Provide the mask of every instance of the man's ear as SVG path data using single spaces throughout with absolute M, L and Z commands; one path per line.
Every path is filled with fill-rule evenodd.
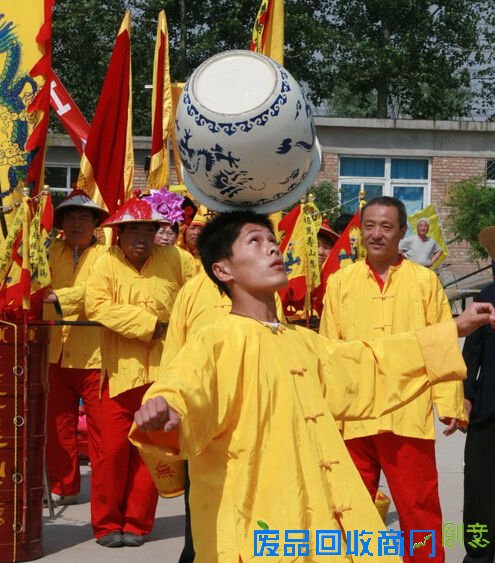
M 400 239 L 402 240 L 407 232 L 407 225 L 400 229 Z
M 230 270 L 230 266 L 228 260 L 223 259 L 212 264 L 212 271 L 216 278 L 221 282 L 226 283 L 232 280 L 233 278 Z

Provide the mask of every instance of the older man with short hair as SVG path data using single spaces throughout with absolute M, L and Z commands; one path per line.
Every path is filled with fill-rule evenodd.
M 375 340 L 389 335 L 416 330 L 452 318 L 449 303 L 435 273 L 402 257 L 399 251 L 399 243 L 407 228 L 407 215 L 403 203 L 399 199 L 383 196 L 369 201 L 361 212 L 362 236 L 368 257 L 340 270 L 329 278 L 326 291 L 320 331 L 322 335 L 345 340 Z M 405 542 L 404 561 L 418 563 L 429 561 L 433 539 L 421 549 L 415 549 L 412 557 L 413 544 L 423 540 L 426 533 L 415 536 L 414 530 L 435 530 L 436 563 L 443 563 L 445 554 L 442 545 L 442 519 L 438 491 L 438 478 L 435 455 L 433 404 L 441 421 L 448 425 L 446 433 L 454 432 L 458 422 L 463 423 L 467 420 L 461 382 L 445 382 L 427 389 L 407 404 L 393 412 L 374 420 L 346 421 L 343 426 L 343 436 L 350 454 L 372 498 L 376 497 L 381 470 L 385 475 L 397 508 Z
M 443 250 L 436 240 L 427 236 L 430 226 L 429 220 L 423 217 L 418 220 L 416 227 L 417 234 L 402 240 L 399 245 L 400 250 L 404 256 L 413 261 L 426 267 L 431 267 L 436 261 L 443 254 Z

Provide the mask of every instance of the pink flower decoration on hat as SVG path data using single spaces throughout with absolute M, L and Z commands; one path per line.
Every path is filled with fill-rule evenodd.
M 165 221 L 173 223 L 182 221 L 184 212 L 181 206 L 184 199 L 183 197 L 164 188 L 157 190 L 152 190 L 151 192 L 152 196 L 146 197 L 146 200 L 156 212 L 162 215 Z

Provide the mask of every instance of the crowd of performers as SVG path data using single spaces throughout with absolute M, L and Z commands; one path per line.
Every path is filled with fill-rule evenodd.
M 277 292 L 288 280 L 270 219 L 244 210 L 207 219 L 200 208 L 182 225 L 175 193 L 161 201 L 135 196 L 110 216 L 78 189 L 55 209 L 55 224 L 62 234 L 51 245 L 52 288 L 45 297 L 45 318 L 98 322 L 101 326 L 55 326 L 51 335 L 46 463 L 53 501 L 58 504 L 77 503 L 80 481 L 76 431 L 80 398 L 86 410 L 91 471 L 91 522 L 96 542 L 105 547 L 140 546 L 153 528 L 158 492 L 142 457 L 151 454 L 172 464 L 186 461 L 186 542 L 180 561 L 218 562 L 247 561 L 253 558 L 253 534 L 260 520 L 277 530 L 307 529 L 365 530 L 372 533 L 386 528 L 374 506 L 381 470 L 387 478 L 404 535 L 404 561 L 430 561 L 431 549 L 411 551 L 408 530 L 437 529 L 435 562 L 445 561 L 441 534 L 442 522 L 435 457 L 434 409 L 449 435 L 468 424 L 462 383 L 466 371 L 457 339 L 494 321 L 492 306 L 475 303 L 453 322 L 447 298 L 434 272 L 405 258 L 398 246 L 407 229 L 406 211 L 401 201 L 384 196 L 368 202 L 362 210 L 362 236 L 367 257 L 329 277 L 319 333 L 285 322 Z M 318 236 L 318 255 L 321 268 L 342 227 L 323 223 Z M 493 560 L 494 528 L 490 527 L 486 552 Z M 111 233 L 112 245 L 102 243 L 104 231 Z M 380 560 L 399 561 L 397 556 L 383 556 Z M 369 548 L 377 552 L 375 538 Z

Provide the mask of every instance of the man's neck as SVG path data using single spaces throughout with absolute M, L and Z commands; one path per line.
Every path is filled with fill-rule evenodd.
M 96 238 L 93 236 L 90 241 L 86 244 L 76 244 L 72 243 L 67 240 L 66 241 L 67 244 L 71 250 L 74 255 L 81 256 L 85 250 L 89 248 L 96 242 Z
M 395 266 L 400 262 L 401 258 L 399 254 L 392 260 L 391 259 L 383 261 L 384 262 L 374 260 L 374 261 L 367 259 L 367 262 L 372 269 L 384 280 L 386 279 L 390 267 Z
M 256 296 L 243 292 L 242 293 L 238 292 L 237 296 L 235 293 L 231 296 L 232 302 L 232 307 L 231 312 L 240 316 L 249 317 L 262 322 L 275 322 L 278 320 L 275 302 L 275 298 L 274 294 L 261 296 Z
M 126 256 L 127 261 L 139 272 L 141 272 L 141 271 L 148 259 L 147 257 L 145 260 L 138 260 L 140 261 L 130 259 Z
M 76 244 L 74 245 L 68 243 L 68 245 L 73 255 L 79 257 L 83 254 L 85 250 L 91 246 L 90 244 L 84 246 L 80 246 Z

